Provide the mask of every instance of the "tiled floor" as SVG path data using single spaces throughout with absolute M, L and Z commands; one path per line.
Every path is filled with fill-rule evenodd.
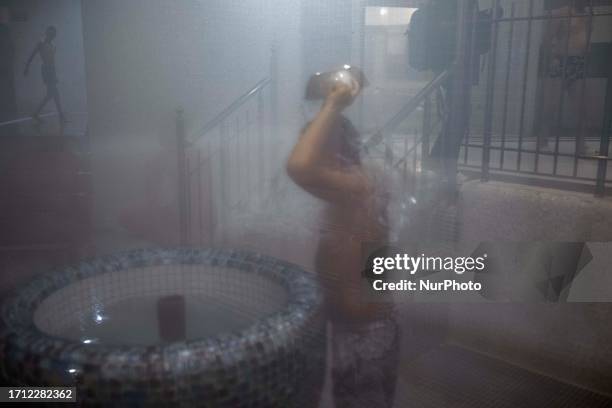
M 572 385 L 562 383 L 555 380 L 462 348 L 448 345 L 439 347 L 423 355 L 411 363 L 403 366 L 398 381 L 398 398 L 395 407 L 439 408 L 478 407 L 505 408 L 582 407 L 596 408 L 612 407 L 612 397 L 606 397 Z

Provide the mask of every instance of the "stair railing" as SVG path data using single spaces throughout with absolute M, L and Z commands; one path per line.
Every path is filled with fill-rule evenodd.
M 182 109 L 177 110 L 176 123 L 178 158 L 179 216 L 181 245 L 187 246 L 222 245 L 235 225 L 236 217 L 256 210 L 271 193 L 274 170 L 272 162 L 275 157 L 277 100 L 276 77 L 276 51 L 272 48 L 271 75 L 263 78 L 195 132 L 188 136 L 185 127 L 184 113 Z

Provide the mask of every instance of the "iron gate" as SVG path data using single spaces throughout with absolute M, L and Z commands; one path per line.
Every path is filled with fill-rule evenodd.
M 610 44 L 594 43 L 592 39 L 593 27 L 605 17 L 612 16 L 611 12 L 597 12 L 594 0 L 590 0 L 585 12 L 578 14 L 570 6 L 567 13 L 536 10 L 545 4 L 540 1 L 531 0 L 516 2 L 494 0 L 492 10 L 503 9 L 503 14 L 490 13 L 491 47 L 487 57 L 484 88 L 480 95 L 482 106 L 482 127 L 478 129 L 478 122 L 473 111 L 461 147 L 459 165 L 462 171 L 479 173 L 483 181 L 510 176 L 514 180 L 545 185 L 571 184 L 575 187 L 592 190 L 599 196 L 605 195 L 606 188 L 612 181 L 607 173 L 612 110 L 612 70 Z M 561 87 L 560 98 L 555 101 L 555 119 L 547 125 L 561 124 L 567 117 L 568 92 L 566 88 L 570 79 L 578 92 L 579 103 L 578 126 L 569 135 L 562 133 L 562 125 L 550 133 L 549 147 L 542 143 L 545 138 L 540 111 L 543 105 L 551 103 L 549 95 L 541 89 L 548 73 L 547 63 L 542 56 L 549 44 L 543 42 L 537 47 L 539 33 L 556 21 L 567 26 L 568 33 L 565 37 L 565 63 L 559 83 Z M 585 117 L 589 105 L 594 101 L 585 99 L 588 82 L 596 78 L 606 82 L 605 101 L 602 112 L 603 122 L 596 134 L 589 134 Z M 574 22 L 581 22 L 586 32 L 586 43 L 582 55 L 577 56 L 569 50 L 570 30 Z M 583 57 L 583 74 L 571 79 L 566 74 L 570 58 Z M 586 151 L 581 151 L 580 145 L 588 146 Z M 472 31 L 471 42 L 476 41 Z

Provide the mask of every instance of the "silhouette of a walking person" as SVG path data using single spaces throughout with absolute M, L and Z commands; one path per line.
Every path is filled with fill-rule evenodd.
M 37 54 L 40 55 L 42 63 L 41 70 L 43 81 L 46 87 L 46 94 L 45 96 L 32 116 L 35 121 L 40 122 L 40 113 L 49 100 L 53 99 L 55 103 L 61 124 L 65 124 L 67 121 L 61 106 L 60 97 L 57 85 L 58 81 L 57 78 L 55 60 L 56 47 L 54 41 L 57 34 L 57 29 L 53 26 L 49 26 L 45 32 L 45 37 L 35 47 L 28 60 L 23 75 L 28 76 L 30 65 Z

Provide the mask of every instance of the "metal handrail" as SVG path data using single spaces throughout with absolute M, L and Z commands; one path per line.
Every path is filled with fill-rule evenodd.
M 364 144 L 364 149 L 369 149 L 381 143 L 387 134 L 397 128 L 398 125 L 409 115 L 415 111 L 426 98 L 430 96 L 430 94 L 439 88 L 444 81 L 446 81 L 450 74 L 450 70 L 447 69 L 438 75 L 423 88 L 413 97 L 393 116 L 369 139 Z
M 2 127 L 31 121 L 35 121 L 33 117 L 22 117 L 24 118 L 19 118 L 0 123 L 0 127 Z M 53 113 L 48 113 L 42 114 L 37 117 L 42 118 L 53 116 L 55 116 L 59 115 L 55 112 L 51 112 Z
M 9 120 L 4 122 L 0 122 L 0 127 L 8 126 L 26 122 L 34 121 L 36 119 L 32 116 L 28 116 Z M 60 114 L 57 112 L 49 112 L 45 113 L 41 113 L 37 118 L 45 118 L 54 116 L 58 116 Z M 87 115 L 87 112 L 66 112 L 66 114 L 71 115 Z
M 196 134 L 193 139 L 188 142 L 190 143 L 194 143 L 225 120 L 228 117 L 257 94 L 271 82 L 271 78 L 268 77 L 261 80 L 249 90 L 234 101 L 220 113 L 204 125 Z

